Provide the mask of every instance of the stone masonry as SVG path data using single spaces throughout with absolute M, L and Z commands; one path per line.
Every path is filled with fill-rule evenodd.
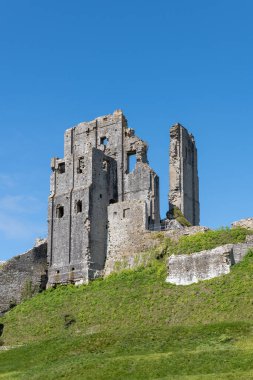
M 169 203 L 169 207 L 170 213 L 175 206 L 179 208 L 187 220 L 193 225 L 199 225 L 200 217 L 199 194 L 199 183 L 197 165 L 197 151 L 194 138 L 181 124 L 176 124 L 170 128 L 170 157 L 169 174 L 170 180 Z
M 2 264 L 0 268 L 0 313 L 6 311 L 11 307 L 19 303 L 23 299 L 45 289 L 47 282 L 47 242 L 43 240 L 38 242 L 32 249 L 23 254 L 16 256 Z
M 150 247 L 150 240 L 148 228 L 148 219 L 146 201 L 135 200 L 137 201 L 126 201 L 110 205 L 108 208 L 108 238 L 107 257 L 105 265 L 105 275 L 107 275 L 114 271 L 117 264 L 126 260 L 131 260 L 137 254 Z
M 213 249 L 189 254 L 173 255 L 168 258 L 168 275 L 166 282 L 178 285 L 189 285 L 197 282 L 214 278 L 229 273 L 231 266 L 240 262 L 246 255 L 250 249 L 253 249 L 253 241 L 252 236 L 249 235 L 245 243 L 231 244 L 224 245 Z
M 146 229 L 151 224 L 160 223 L 159 200 L 159 178 L 148 164 L 147 155 L 147 144 L 136 136 L 133 129 L 128 128 L 126 119 L 121 111 L 116 111 L 111 115 L 102 116 L 90 122 L 81 123 L 65 132 L 64 159 L 53 158 L 51 162 L 52 169 L 48 216 L 48 244 L 49 286 L 59 283 L 86 283 L 90 280 L 103 275 L 107 254 L 113 251 L 112 240 L 117 247 L 122 235 L 127 242 L 127 235 L 124 229 L 124 223 L 114 224 L 118 217 L 114 215 L 122 212 L 122 218 L 128 221 L 131 214 L 131 229 Z M 131 169 L 130 162 L 135 157 L 135 166 Z M 113 238 L 112 231 L 117 231 Z

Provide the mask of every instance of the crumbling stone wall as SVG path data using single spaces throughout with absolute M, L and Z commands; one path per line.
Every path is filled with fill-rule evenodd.
M 194 138 L 181 124 L 176 124 L 170 128 L 170 157 L 169 174 L 170 180 L 169 203 L 169 208 L 170 210 L 175 206 L 179 208 L 187 220 L 193 225 L 199 225 L 200 216 L 199 205 L 199 183 L 197 165 L 197 151 Z
M 4 263 L 0 268 L 0 312 L 7 311 L 10 307 L 20 303 L 21 300 L 29 296 L 46 288 L 47 278 L 47 245 L 46 241 L 42 241 L 26 253 L 16 256 Z
M 116 268 L 118 263 L 125 259 L 127 260 L 129 256 L 134 257 L 134 254 L 145 249 L 145 241 L 144 237 L 148 224 L 147 206 L 145 201 L 125 201 L 119 203 L 110 205 L 108 208 L 108 250 L 105 268 L 105 274 L 107 275 L 112 272 Z
M 229 273 L 232 260 L 233 260 L 232 251 L 233 245 L 225 245 L 227 246 L 218 247 L 214 249 L 191 254 L 187 255 L 173 255 L 169 257 L 168 264 L 169 270 L 168 275 L 166 282 L 172 283 L 178 285 L 188 285 L 197 282 L 201 280 L 205 280 L 220 276 L 220 275 Z
M 108 216 L 108 206 L 115 203 L 120 207 L 120 203 L 126 201 L 130 202 L 137 200 L 144 201 L 147 212 L 147 219 L 150 224 L 160 222 L 159 201 L 159 181 L 158 177 L 148 164 L 147 155 L 147 144 L 136 136 L 133 129 L 128 128 L 126 119 L 121 111 L 115 111 L 114 114 L 100 117 L 90 122 L 81 123 L 65 132 L 64 153 L 64 159 L 53 158 L 51 164 L 52 168 L 48 215 L 49 226 L 48 247 L 49 275 L 49 285 L 60 283 L 81 283 L 102 275 L 107 254 Z M 136 162 L 132 171 L 130 167 L 130 156 L 136 156 Z M 135 224 L 134 217 L 131 224 Z
M 253 249 L 253 239 L 250 240 L 245 243 L 229 244 L 212 249 L 190 254 L 174 255 L 170 256 L 168 260 L 168 275 L 166 282 L 178 285 L 188 285 L 202 280 L 206 280 L 228 274 L 232 265 L 239 263 L 245 256 L 250 249 Z
M 234 263 L 236 264 L 240 262 L 246 255 L 249 251 L 251 249 L 253 249 L 253 235 L 248 235 L 246 238 L 246 242 L 244 243 L 233 244 L 233 251 Z

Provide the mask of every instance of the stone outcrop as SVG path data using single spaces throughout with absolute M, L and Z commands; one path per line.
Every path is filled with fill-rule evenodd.
M 178 241 L 178 239 L 182 236 L 188 236 L 193 235 L 200 232 L 206 232 L 210 230 L 208 227 L 202 226 L 193 226 L 189 227 L 185 227 L 178 229 L 169 229 L 165 231 L 164 230 L 165 237 L 168 237 L 172 239 L 173 240 Z
M 47 242 L 44 240 L 36 243 L 35 247 L 23 254 L 16 256 L 2 264 L 0 268 L 0 312 L 6 311 L 11 307 L 21 302 L 21 300 L 31 296 L 36 293 L 46 288 L 47 278 Z
M 231 224 L 232 228 L 236 228 L 241 227 L 241 228 L 252 229 L 253 231 L 253 218 L 246 218 L 248 219 L 244 219 L 237 221 L 236 221 Z
M 169 175 L 170 180 L 169 203 L 169 214 L 173 214 L 173 208 L 175 207 L 179 208 L 187 220 L 193 225 L 199 225 L 200 217 L 199 194 L 199 184 L 197 164 L 197 151 L 194 138 L 181 124 L 176 124 L 170 128 L 170 152 Z
M 184 228 L 185 227 L 181 224 L 175 219 L 166 219 L 162 221 L 162 224 L 164 228 L 164 230 L 183 230 Z
M 249 241 L 245 243 L 233 244 L 229 244 L 212 249 L 190 254 L 174 255 L 170 256 L 168 260 L 168 275 L 166 282 L 178 285 L 188 285 L 199 282 L 199 281 L 211 279 L 229 273 L 231 266 L 240 262 L 245 256 L 249 250 L 253 248 L 253 241 Z

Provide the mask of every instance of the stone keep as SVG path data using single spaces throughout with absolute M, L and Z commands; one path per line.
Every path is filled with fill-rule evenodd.
M 197 151 L 194 138 L 181 124 L 176 124 L 170 128 L 170 155 L 169 174 L 170 180 L 169 203 L 169 207 L 170 211 L 175 206 L 179 208 L 189 222 L 193 225 L 199 225 L 200 218 L 199 192 L 199 183 L 197 165 Z
M 121 111 L 116 111 L 111 115 L 100 117 L 90 122 L 83 122 L 65 132 L 64 145 L 64 159 L 52 158 L 51 163 L 52 169 L 48 213 L 48 285 L 51 286 L 58 283 L 86 283 L 90 280 L 102 275 L 107 255 L 108 235 L 108 225 L 115 226 L 115 213 L 122 213 L 122 219 L 134 214 L 138 209 L 136 201 L 143 201 L 145 205 L 145 214 L 143 218 L 143 228 L 147 228 L 149 224 L 156 224 L 160 222 L 159 201 L 159 179 L 155 172 L 149 167 L 147 159 L 147 144 L 136 136 L 133 129 L 128 128 L 126 119 Z M 108 214 L 108 207 L 114 203 L 114 212 Z M 130 161 L 135 156 L 135 167 L 131 170 Z M 127 201 L 127 208 L 121 207 L 121 203 Z M 131 222 L 134 229 L 135 218 Z M 117 244 L 117 238 L 115 234 L 115 244 Z M 117 234 L 121 236 L 118 229 Z M 109 237 L 113 240 L 113 236 Z

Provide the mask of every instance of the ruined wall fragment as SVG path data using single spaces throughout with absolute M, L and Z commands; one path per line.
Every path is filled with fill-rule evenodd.
M 47 241 L 40 241 L 35 247 L 23 254 L 16 256 L 2 264 L 0 268 L 0 312 L 3 312 L 19 303 L 24 299 L 46 288 L 47 278 Z
M 114 271 L 122 260 L 131 260 L 134 256 L 134 254 L 146 249 L 148 243 L 148 239 L 145 233 L 147 231 L 148 221 L 147 206 L 145 201 L 132 200 L 130 201 L 126 201 L 113 204 L 108 207 L 108 241 L 107 258 L 105 268 L 105 275 L 107 275 Z
M 199 225 L 200 216 L 199 203 L 199 184 L 197 164 L 197 151 L 194 138 L 182 125 L 176 123 L 170 130 L 170 157 L 169 174 L 170 180 L 169 203 L 169 208 L 170 210 L 175 206 L 179 208 L 189 222 L 193 225 Z
M 233 262 L 233 244 L 229 244 L 224 246 L 218 247 L 211 250 L 203 251 L 197 253 L 180 255 L 173 255 L 168 258 L 168 275 L 166 282 L 178 285 L 188 285 L 203 280 L 214 278 L 230 272 L 230 268 Z
M 249 235 L 245 243 L 231 244 L 224 245 L 210 250 L 207 250 L 190 254 L 174 255 L 170 256 L 168 260 L 168 275 L 166 282 L 178 285 L 189 285 L 196 282 L 211 279 L 229 273 L 231 266 L 240 262 L 246 256 L 250 249 L 253 249 L 253 240 L 251 235 Z

